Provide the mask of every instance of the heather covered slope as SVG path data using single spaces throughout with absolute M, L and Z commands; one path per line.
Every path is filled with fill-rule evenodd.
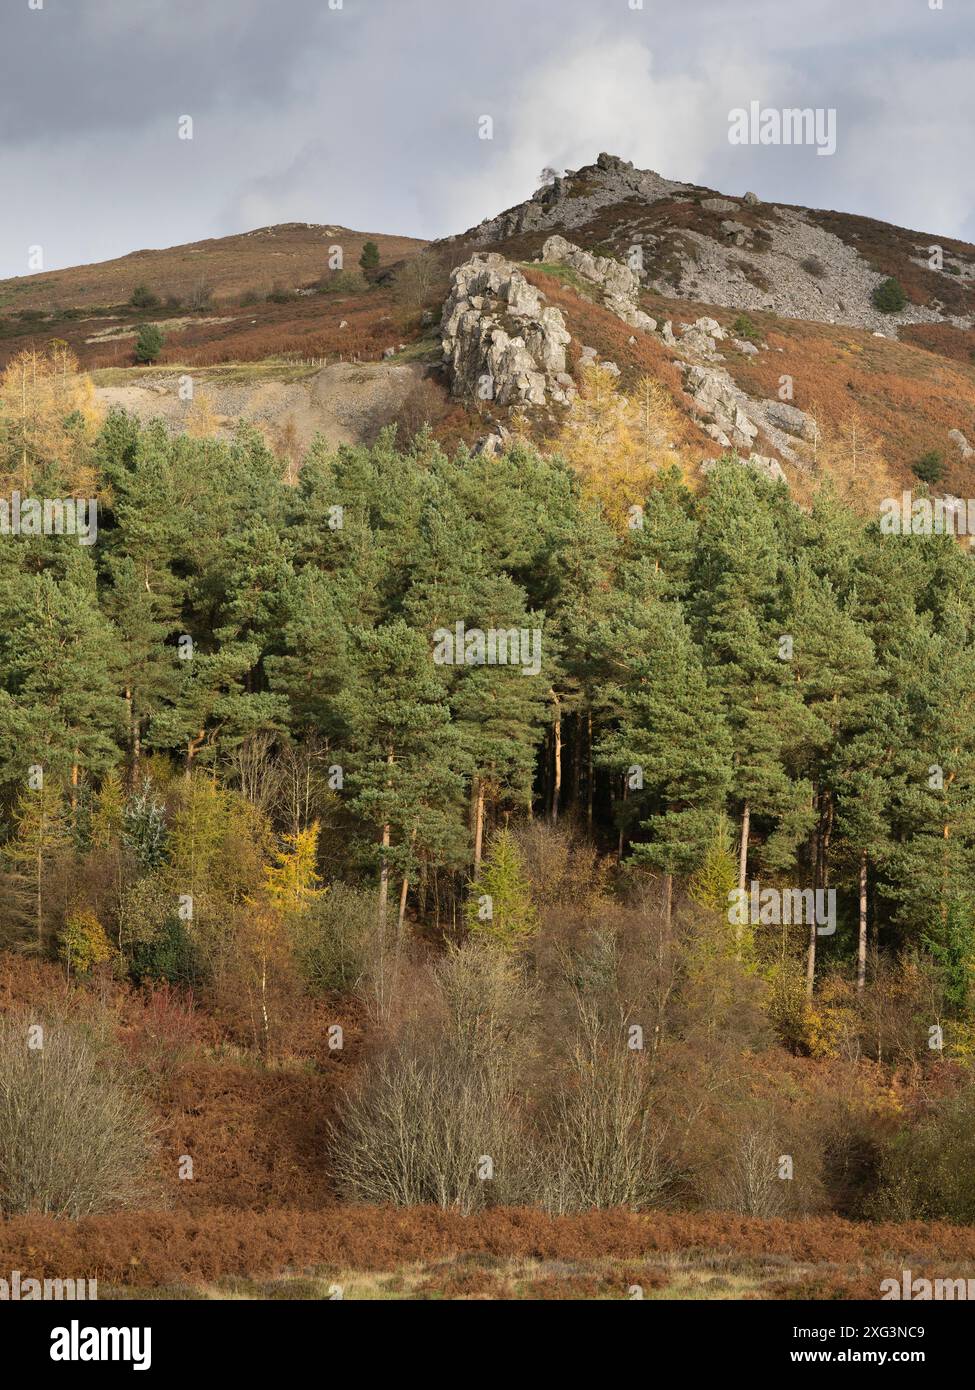
M 717 425 L 706 407 L 722 392 L 758 424 L 753 450 L 775 464 L 804 498 L 817 473 L 836 471 L 837 442 L 851 436 L 873 492 L 913 486 L 918 459 L 939 455 L 938 492 L 965 496 L 974 491 L 969 443 L 975 439 L 975 248 L 847 214 L 765 204 L 754 194 L 732 197 L 639 170 L 608 154 L 555 180 L 526 201 L 457 236 L 432 244 L 378 235 L 379 273 L 367 283 L 356 266 L 366 236 L 340 227 L 294 224 L 12 281 L 0 286 L 0 363 L 58 337 L 92 370 L 104 406 L 121 405 L 144 421 L 158 415 L 173 429 L 200 427 L 178 384 L 181 373 L 194 372 L 206 398 L 208 421 L 226 438 L 238 417 L 256 423 L 275 447 L 296 457 L 318 432 L 331 444 L 369 442 L 390 422 L 408 439 L 425 419 L 445 443 L 476 442 L 513 427 L 551 448 L 565 432 L 565 409 L 521 411 L 478 399 L 474 380 L 460 383 L 442 348 L 442 318 L 453 272 L 476 254 L 497 253 L 561 313 L 570 339 L 564 365 L 577 386 L 586 360 L 613 363 L 630 393 L 648 376 L 660 384 L 676 411 L 670 442 L 686 451 L 690 471 L 732 443 L 746 456 L 753 444 Z M 542 260 L 553 238 L 612 267 L 637 266 L 638 287 L 627 310 L 569 264 Z M 819 431 L 813 449 L 772 427 L 786 377 L 789 403 Z M 165 336 L 157 365 L 133 368 L 139 327 L 157 321 Z M 904 309 L 884 314 L 873 305 L 873 292 L 889 276 L 903 287 Z M 720 326 L 727 338 L 708 347 L 692 327 L 703 319 Z M 693 365 L 728 373 L 715 384 L 687 377 Z M 334 243 L 343 247 L 345 270 L 329 270 L 327 254 Z M 127 303 L 139 285 L 159 302 L 144 308 Z M 940 269 L 932 269 L 930 251 L 940 246 Z
M 765 203 L 754 193 L 732 196 L 692 185 L 677 183 L 603 153 L 593 165 L 567 172 L 526 201 L 450 240 L 463 246 L 500 250 L 523 260 L 538 255 L 546 237 L 558 231 L 587 250 L 624 260 L 639 246 L 647 290 L 708 305 L 771 311 L 783 316 L 891 332 L 909 324 L 946 324 L 970 333 L 975 313 L 975 247 L 929 232 L 912 231 L 854 215 Z M 870 296 L 882 280 L 893 275 L 902 283 L 908 303 L 900 313 L 885 316 L 875 309 Z M 942 249 L 942 269 L 929 267 L 929 250 L 936 244 Z

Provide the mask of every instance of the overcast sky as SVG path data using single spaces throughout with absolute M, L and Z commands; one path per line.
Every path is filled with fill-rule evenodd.
M 852 0 L 642 0 L 557 0 L 341 0 L 248 0 L 0 0 L 0 277 L 27 273 L 28 247 L 40 245 L 46 270 L 296 219 L 432 238 L 460 230 L 531 195 L 541 166 L 578 167 L 606 150 L 671 177 L 776 200 L 861 212 L 927 232 L 975 240 L 975 0 Z M 734 146 L 728 142 L 728 112 L 756 100 L 766 107 L 836 107 L 838 148 L 831 158 L 806 147 Z M 494 140 L 478 139 L 478 118 L 493 117 Z M 178 139 L 179 118 L 193 117 L 193 140 Z

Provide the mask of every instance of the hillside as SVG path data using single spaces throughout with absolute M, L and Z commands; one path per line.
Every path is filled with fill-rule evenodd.
M 4 312 L 0 434 L 9 539 L 0 551 L 0 1076 L 0 1256 L 15 1270 L 95 1269 L 110 1295 L 219 1298 L 478 1298 L 876 1298 L 907 1269 L 942 1283 L 972 1269 L 975 982 L 975 566 L 952 536 L 883 533 L 876 499 L 929 476 L 936 491 L 973 494 L 975 373 L 967 314 L 915 303 L 873 327 L 875 269 L 819 222 L 814 244 L 847 275 L 846 323 L 816 316 L 796 258 L 816 215 L 759 208 L 780 270 L 771 303 L 735 302 L 723 244 L 710 236 L 693 296 L 672 222 L 711 198 L 608 159 L 450 243 L 386 243 L 369 277 L 321 268 L 329 228 L 281 229 L 203 250 L 215 277 L 206 305 L 148 303 L 186 285 L 124 261 L 90 271 L 95 294 L 127 301 Z M 151 321 L 168 331 L 156 361 L 136 366 L 133 335 Z M 647 258 L 627 254 L 643 218 Z
M 85 367 L 130 364 L 139 324 L 157 321 L 186 361 L 260 357 L 327 332 L 342 297 L 341 286 L 362 284 L 358 264 L 365 242 L 374 241 L 380 253 L 380 271 L 418 253 L 426 243 L 410 238 L 354 231 L 337 225 L 290 223 L 161 250 L 139 250 L 116 260 L 0 281 L 0 360 L 5 361 L 31 343 L 55 336 L 67 342 Z M 139 286 L 147 290 L 156 303 L 136 309 L 128 302 Z M 329 268 L 329 257 L 334 246 L 342 248 L 343 273 Z M 323 281 L 330 285 L 328 298 L 313 292 Z M 366 345 L 356 338 L 353 349 Z
M 501 438 L 513 422 L 542 442 L 558 434 L 565 414 L 560 387 L 551 403 L 480 401 L 470 381 L 459 383 L 438 331 L 454 270 L 475 256 L 500 255 L 560 314 L 569 339 L 562 356 L 571 380 L 586 361 L 609 362 L 628 391 L 648 374 L 661 382 L 682 420 L 673 441 L 701 461 L 731 445 L 773 461 L 802 497 L 829 454 L 818 442 L 852 430 L 869 443 L 863 455 L 885 460 L 883 477 L 870 465 L 877 487 L 911 486 L 916 460 L 935 452 L 942 458 L 939 490 L 961 496 L 975 491 L 969 441 L 975 434 L 975 247 L 848 214 L 766 204 L 753 194 L 731 197 L 602 156 L 592 165 L 562 174 L 525 201 L 460 234 L 435 243 L 307 224 L 290 224 L 161 251 L 143 251 L 109 262 L 0 283 L 0 364 L 54 337 L 66 342 L 95 377 L 102 401 L 183 428 L 190 409 L 176 389 L 180 370 L 197 370 L 217 429 L 226 435 L 236 418 L 252 420 L 279 446 L 305 448 L 317 432 L 333 443 L 368 442 L 389 422 L 410 433 L 426 418 L 446 443 Z M 133 368 L 135 338 L 146 321 L 157 322 L 166 336 L 158 367 Z M 873 305 L 874 290 L 891 275 L 901 285 L 907 302 L 897 313 L 882 313 Z M 365 284 L 356 265 L 366 238 L 380 246 L 380 272 Z M 606 293 L 605 276 L 626 277 L 633 264 L 629 298 Z M 149 309 L 128 304 L 138 285 L 160 302 Z M 740 407 L 749 423 L 744 433 L 729 433 L 725 423 Z M 343 246 L 345 271 L 328 270 L 328 247 Z M 560 263 L 544 263 L 543 250 L 561 240 Z M 723 335 L 711 340 L 695 326 L 704 320 Z M 941 246 L 942 269 L 928 264 L 933 245 Z

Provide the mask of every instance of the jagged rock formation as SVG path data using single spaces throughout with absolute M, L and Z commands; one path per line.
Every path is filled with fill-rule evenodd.
M 632 163 L 606 153 L 600 153 L 595 164 L 576 171 L 570 170 L 538 190 L 529 200 L 479 224 L 470 234 L 478 243 L 488 244 L 527 232 L 580 226 L 591 220 L 601 209 L 635 197 L 651 202 L 688 190 L 693 186 L 668 180 L 655 172 L 638 170 Z
M 567 265 L 603 292 L 603 304 L 629 325 L 647 332 L 655 331 L 657 325 L 654 319 L 639 308 L 640 276 L 628 266 L 611 258 L 597 256 L 578 247 L 558 234 L 547 239 L 542 248 L 542 262 Z
M 898 314 L 884 314 L 873 304 L 873 293 L 890 271 L 880 271 L 854 220 L 812 210 L 764 203 L 752 192 L 735 198 L 669 179 L 604 152 L 593 164 L 563 173 L 523 203 L 485 221 L 464 235 L 475 244 L 502 247 L 507 240 L 542 233 L 574 233 L 576 249 L 612 247 L 613 258 L 626 259 L 630 248 L 640 245 L 646 255 L 642 287 L 663 295 L 745 310 L 768 310 L 787 317 L 852 326 L 896 336 L 899 325 L 944 322 L 964 330 L 975 325 L 972 297 L 964 289 L 975 277 L 975 259 L 951 252 L 941 272 L 932 273 L 932 290 L 927 302 L 910 301 Z M 893 227 L 891 241 L 904 261 L 926 266 L 930 238 Z
M 695 411 L 705 422 L 705 431 L 723 448 L 750 449 L 758 433 L 758 428 L 745 409 L 748 398 L 735 384 L 729 374 L 722 369 L 705 367 L 697 364 L 685 364 L 685 387 L 691 397 Z
M 453 395 L 470 400 L 493 400 L 500 405 L 544 405 L 551 401 L 567 404 L 576 389 L 566 370 L 566 347 L 571 340 L 561 310 L 544 304 L 544 296 L 533 287 L 514 264 L 496 253 L 478 254 L 452 271 L 451 288 L 441 316 L 441 334 L 444 359 L 451 376 Z

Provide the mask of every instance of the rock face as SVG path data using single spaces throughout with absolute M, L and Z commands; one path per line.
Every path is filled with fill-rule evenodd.
M 975 452 L 963 432 L 957 429 L 951 429 L 948 434 L 948 438 L 955 444 L 959 451 L 962 459 L 968 460 Z
M 669 180 L 654 172 L 636 169 L 633 163 L 602 152 L 594 164 L 578 171 L 566 170 L 564 175 L 536 191 L 531 199 L 479 224 L 471 233 L 482 245 L 532 231 L 582 226 L 603 208 L 635 197 L 651 202 L 690 190 L 691 186 Z
M 764 413 L 767 420 L 790 435 L 810 441 L 815 438 L 816 428 L 813 419 L 800 409 L 788 403 L 773 399 L 763 401 Z
M 566 347 L 571 340 L 560 309 L 544 305 L 544 298 L 525 278 L 515 265 L 496 253 L 478 254 L 452 271 L 450 291 L 440 320 L 444 360 L 451 374 L 453 395 L 470 400 L 493 400 L 500 405 L 544 405 L 550 401 L 566 404 L 575 392 L 572 381 L 566 372 Z
M 851 223 L 840 236 L 823 213 L 765 202 L 750 191 L 740 198 L 725 197 L 696 185 L 674 181 L 608 154 L 600 154 L 596 162 L 548 181 L 525 202 L 479 224 L 463 235 L 468 242 L 502 249 L 507 238 L 559 234 L 581 243 L 625 257 L 630 246 L 643 246 L 647 268 L 643 286 L 664 296 L 746 310 L 771 310 L 783 316 L 831 324 L 845 324 L 895 336 L 900 325 L 945 322 L 963 330 L 975 326 L 975 315 L 958 307 L 957 297 L 909 303 L 895 315 L 884 315 L 873 303 L 873 292 L 886 276 L 863 253 Z M 894 229 L 900 251 L 926 267 L 928 251 L 919 236 Z M 952 286 L 975 277 L 975 259 L 966 256 L 947 263 L 942 274 Z
M 542 260 L 548 263 L 565 264 L 602 291 L 604 304 L 623 321 L 650 333 L 656 329 L 656 321 L 639 308 L 638 302 L 641 284 L 639 275 L 628 266 L 616 260 L 591 254 L 558 235 L 547 238 L 542 249 Z
M 721 368 L 709 368 L 697 364 L 686 367 L 685 386 L 691 396 L 696 412 L 707 421 L 706 431 L 723 448 L 750 449 L 758 433 L 758 427 L 742 407 L 747 398 L 735 385 L 729 374 Z

